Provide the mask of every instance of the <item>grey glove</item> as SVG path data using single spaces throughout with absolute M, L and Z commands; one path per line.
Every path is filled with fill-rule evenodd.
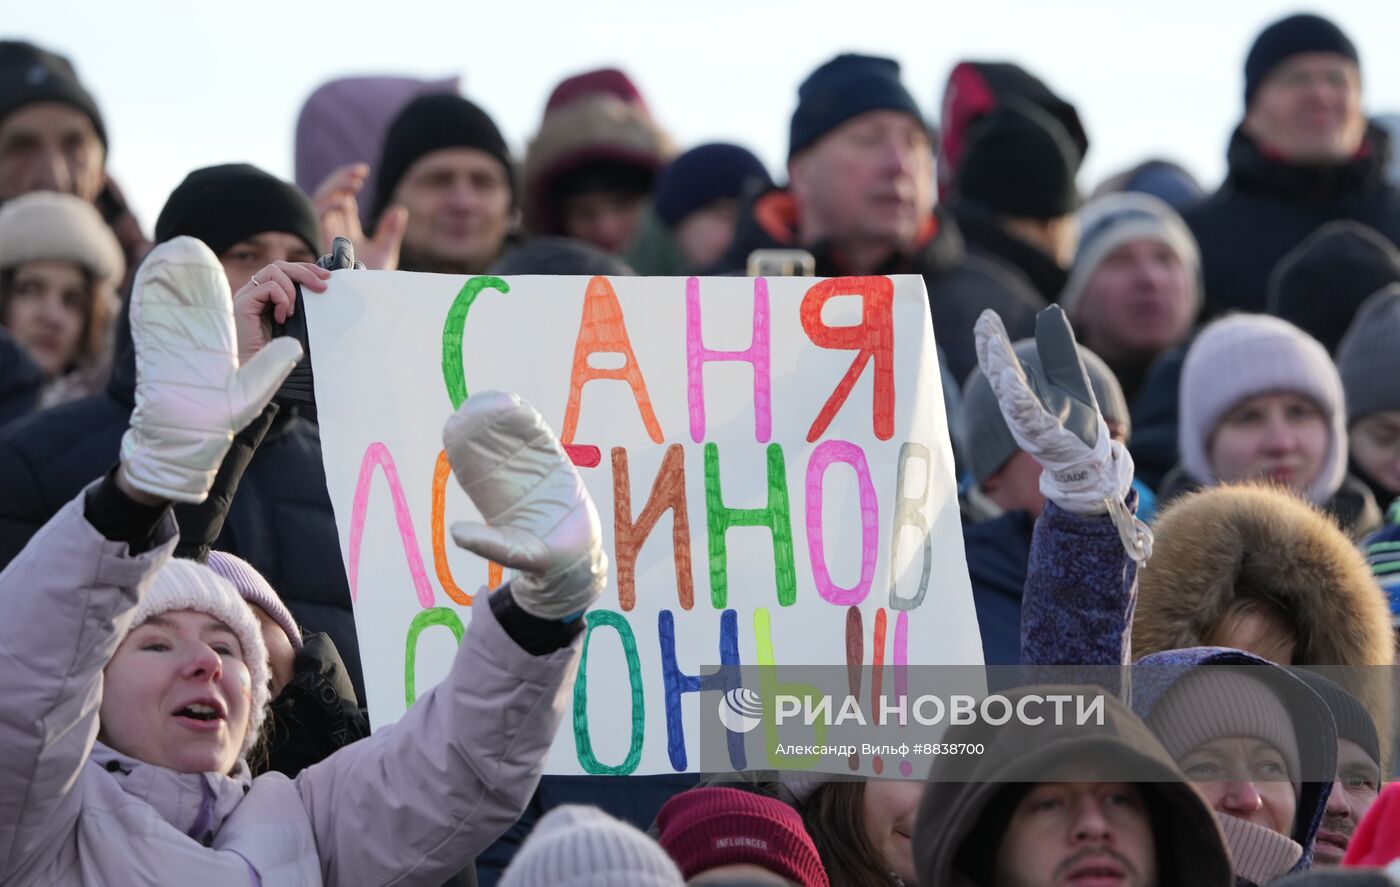
M 355 259 L 354 244 L 347 238 L 337 236 L 334 240 L 329 254 L 321 256 L 316 262 L 316 266 L 329 270 L 365 270 L 367 266 Z
M 1036 344 L 1043 371 L 1023 363 L 1016 356 L 1000 318 L 992 310 L 984 311 L 975 328 L 979 363 L 996 396 L 1007 425 L 1020 448 L 1032 455 L 1044 468 L 1039 485 L 1046 498 L 1068 511 L 1084 515 L 1108 513 L 1117 525 L 1126 547 L 1135 559 L 1145 560 L 1150 553 L 1151 533 L 1129 513 L 1125 502 L 1133 480 L 1133 463 L 1125 447 L 1111 438 L 1084 368 L 1067 317 L 1059 306 L 1051 306 L 1037 316 Z

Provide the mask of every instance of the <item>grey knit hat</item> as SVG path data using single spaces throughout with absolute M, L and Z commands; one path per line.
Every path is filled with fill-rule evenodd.
M 553 809 L 537 823 L 499 882 L 500 887 L 683 887 L 685 881 L 677 866 L 657 843 L 633 826 L 613 818 L 595 807 L 566 805 Z
M 969 376 L 963 387 L 961 411 L 965 450 L 974 481 L 980 484 L 1000 469 L 1015 455 L 1019 448 L 1006 423 L 991 386 L 978 367 Z M 1121 387 L 1112 370 L 1096 355 L 1080 344 L 1079 351 L 1101 411 L 1107 423 L 1121 425 L 1125 441 L 1131 434 L 1131 417 Z M 1040 362 L 1034 339 L 1025 339 L 1013 345 L 1017 356 L 1026 364 L 1039 368 Z
M 1385 410 L 1400 410 L 1400 284 L 1392 284 L 1373 295 L 1364 302 L 1338 348 L 1337 363 L 1346 397 L 1348 421 L 1352 422 L 1370 413 Z
M 251 564 L 229 553 L 218 551 L 210 551 L 206 563 L 210 569 L 230 582 L 246 602 L 256 606 L 269 616 L 286 634 L 294 650 L 300 650 L 303 645 L 303 638 L 295 620 L 276 592 L 267 581 Z
M 1209 487 L 1218 483 L 1209 461 L 1209 441 L 1220 421 L 1234 407 L 1247 398 L 1268 393 L 1293 392 L 1310 399 L 1323 413 L 1331 430 L 1328 449 L 1317 477 L 1306 495 L 1315 506 L 1327 503 L 1336 493 L 1345 478 L 1348 443 L 1344 395 L 1340 377 L 1325 347 L 1287 321 L 1263 315 L 1234 315 L 1211 324 L 1199 334 L 1187 352 L 1181 373 L 1178 445 L 1182 467 L 1198 483 Z
M 1171 756 L 1178 761 L 1208 742 L 1227 737 L 1244 737 L 1266 742 L 1278 751 L 1285 760 L 1290 782 L 1300 783 L 1302 770 L 1296 729 L 1286 707 L 1274 688 L 1241 669 L 1218 666 L 1201 666 L 1185 675 L 1156 703 L 1146 722 Z
M 1077 322 L 1076 312 L 1086 285 L 1104 259 L 1119 246 L 1131 240 L 1148 239 L 1163 243 L 1175 252 L 1186 268 L 1193 303 L 1192 316 L 1198 311 L 1202 300 L 1201 267 L 1197 243 L 1181 217 L 1164 201 L 1145 193 L 1123 192 L 1105 194 L 1086 203 L 1078 214 L 1080 226 L 1080 239 L 1069 277 L 1058 301 L 1072 322 Z

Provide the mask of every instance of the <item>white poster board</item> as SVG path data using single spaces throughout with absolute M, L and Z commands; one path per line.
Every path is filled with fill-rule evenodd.
M 851 626 L 862 633 L 865 663 L 981 664 L 980 642 L 965 562 L 943 401 L 923 280 L 916 276 L 822 279 L 530 277 L 502 278 L 360 271 L 335 273 L 325 294 L 305 293 L 326 474 L 350 582 L 371 720 L 375 727 L 396 721 L 412 699 L 445 675 L 470 612 L 469 601 L 488 584 L 489 564 L 455 547 L 443 528 L 477 515 L 451 475 L 441 445 L 442 424 L 467 391 L 510 390 L 535 406 L 561 437 L 596 503 L 612 568 L 607 590 L 588 616 L 588 643 L 573 707 L 549 754 L 547 773 L 647 773 L 695 770 L 699 693 L 693 691 L 703 667 L 737 659 L 740 664 L 845 665 Z

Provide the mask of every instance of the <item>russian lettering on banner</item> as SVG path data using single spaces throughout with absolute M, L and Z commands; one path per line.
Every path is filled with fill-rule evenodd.
M 445 525 L 478 516 L 451 476 L 441 442 L 442 423 L 474 390 L 509 389 L 534 405 L 557 431 L 597 505 L 613 570 L 602 600 L 587 614 L 583 656 L 568 722 L 549 753 L 548 770 L 555 773 L 643 774 L 695 770 L 700 692 L 735 690 L 739 665 L 981 664 L 980 646 L 963 552 L 945 415 L 924 285 L 918 277 L 740 278 L 473 277 L 361 271 L 335 273 L 325 294 L 306 294 L 325 467 L 352 592 L 371 720 L 376 727 L 392 722 L 445 673 L 470 621 L 473 597 L 507 579 L 496 566 L 445 542 Z M 743 743 L 731 742 L 734 766 L 780 766 L 784 761 L 743 761 Z

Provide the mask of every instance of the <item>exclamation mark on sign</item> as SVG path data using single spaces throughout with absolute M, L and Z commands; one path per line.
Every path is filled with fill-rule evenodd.
M 864 659 L 863 652 L 863 623 L 862 614 L 858 607 L 853 605 L 848 607 L 846 625 L 846 655 L 850 697 L 858 700 L 863 682 L 861 674 Z M 859 769 L 860 755 L 853 751 L 848 758 L 849 769 L 854 772 Z

